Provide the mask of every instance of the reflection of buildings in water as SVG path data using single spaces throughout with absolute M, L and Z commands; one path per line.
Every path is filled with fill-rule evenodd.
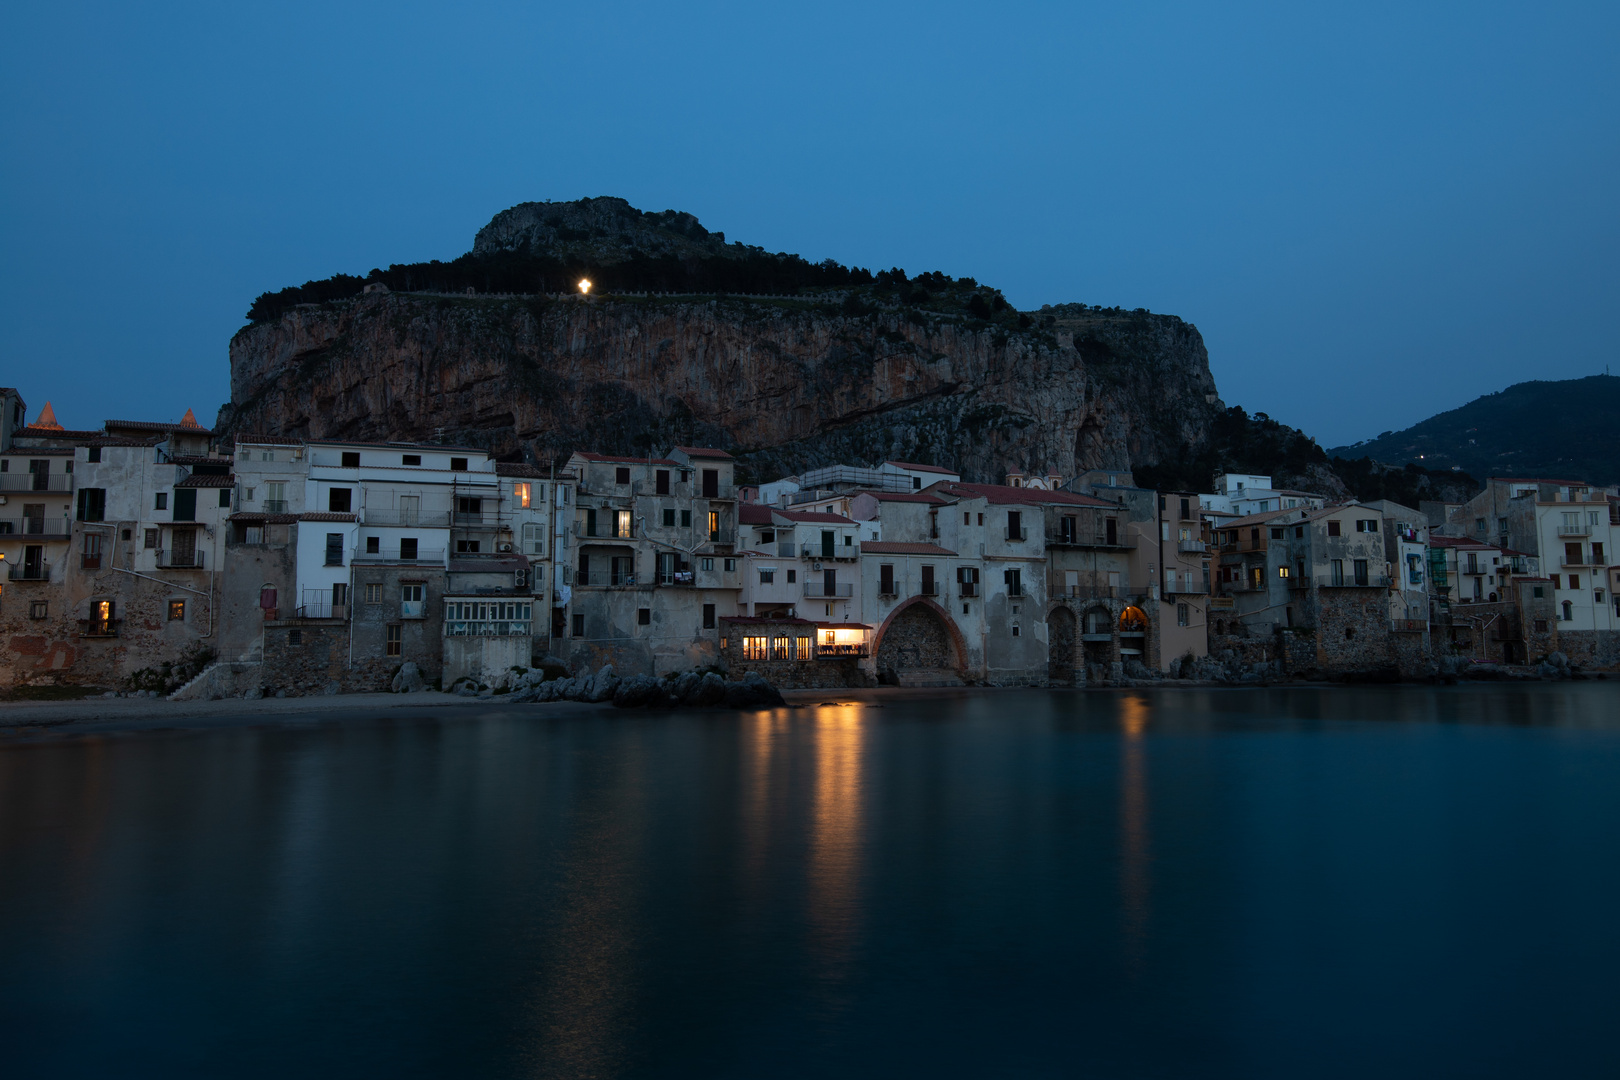
M 568 826 L 572 841 L 562 853 L 563 878 L 556 901 L 533 915 L 552 922 L 544 931 L 552 943 L 539 972 L 532 1011 L 535 1038 L 524 1056 L 533 1076 L 604 1076 L 621 1074 L 627 1066 L 628 1036 L 635 1006 L 634 949 L 636 874 L 647 863 L 644 847 L 648 815 L 643 749 L 638 744 L 616 775 L 596 778 L 576 777 L 576 801 Z
M 1133 974 L 1139 972 L 1145 957 L 1151 901 L 1149 812 L 1144 739 L 1150 707 L 1144 698 L 1133 696 L 1121 700 L 1121 721 L 1120 824 L 1121 906 L 1126 964 Z
M 815 776 L 810 847 L 808 911 L 815 945 L 830 977 L 841 977 L 850 958 L 860 914 L 859 877 L 863 838 L 862 744 L 863 738 L 861 706 L 819 708 L 814 714 Z

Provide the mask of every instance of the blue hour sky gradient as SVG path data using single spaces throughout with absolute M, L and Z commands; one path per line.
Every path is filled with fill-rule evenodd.
M 1620 4 L 866 4 L 406 4 L 7 4 L 0 28 L 0 383 L 20 386 L 33 412 L 49 398 L 70 428 L 114 417 L 169 419 L 192 407 L 206 423 L 229 394 L 227 344 L 257 293 L 340 271 L 461 254 L 492 214 L 519 201 L 617 193 L 643 209 L 683 208 L 732 239 L 873 268 L 938 269 L 997 285 L 1021 309 L 1073 300 L 1180 314 L 1201 328 L 1223 398 L 1304 428 L 1328 446 L 1377 435 L 1526 378 L 1577 378 L 1616 362 Z

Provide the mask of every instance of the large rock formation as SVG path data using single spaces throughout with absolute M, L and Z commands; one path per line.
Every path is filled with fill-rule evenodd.
M 607 296 L 591 299 L 380 292 L 294 307 L 240 330 L 231 343 L 232 401 L 219 416 L 221 429 L 312 437 L 448 441 L 487 447 L 506 457 L 546 462 L 578 448 L 639 453 L 673 443 L 717 445 L 741 456 L 756 479 L 825 464 L 900 459 L 955 465 L 971 480 L 998 480 L 1010 469 L 1071 474 L 1082 468 L 1150 465 L 1204 441 L 1220 405 L 1198 330 L 1173 316 L 1066 305 L 1031 313 L 1016 327 L 961 312 L 936 312 L 899 296 L 858 303 L 844 292 L 801 298 Z M 498 216 L 477 239 L 486 248 L 575 243 L 613 244 L 609 231 L 546 210 L 571 204 L 526 204 Z M 678 246 L 724 244 L 692 221 L 647 215 Z

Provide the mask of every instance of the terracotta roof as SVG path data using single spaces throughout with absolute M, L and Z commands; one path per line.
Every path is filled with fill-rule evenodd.
M 936 495 L 931 495 L 924 492 L 892 492 L 863 489 L 849 493 L 851 496 L 868 495 L 880 501 L 886 501 L 924 503 L 935 505 L 945 505 L 947 501 Z
M 313 522 L 354 522 L 358 519 L 354 513 L 306 512 L 298 515 L 298 520 Z
M 740 524 L 769 525 L 773 523 L 772 515 L 773 509 L 769 504 L 743 503 L 738 506 L 738 519 Z
M 143 439 L 112 437 L 98 437 L 91 440 L 88 445 L 95 447 L 155 447 L 163 440 L 157 439 Z
M 22 457 L 64 457 L 71 456 L 76 453 L 76 449 L 71 447 L 23 447 L 15 446 L 10 450 L 5 452 L 7 456 Z
M 1429 546 L 1447 548 L 1470 548 L 1482 550 L 1498 550 L 1495 546 L 1486 542 L 1462 538 L 1435 535 L 1431 534 L 1428 541 Z
M 798 511 L 777 509 L 771 512 L 776 515 L 798 523 L 817 523 L 851 525 L 855 524 L 854 520 L 840 515 L 826 512 Z
M 232 437 L 235 444 L 291 446 L 303 446 L 306 440 L 273 435 L 249 433 L 239 433 Z
M 41 428 L 30 425 L 19 429 L 14 433 L 14 437 L 52 438 L 59 439 L 92 439 L 104 437 L 106 432 L 98 430 L 70 430 L 58 428 Z
M 915 471 L 934 473 L 952 476 L 960 475 L 958 470 L 947 469 L 935 466 L 916 463 L 912 463 L 890 460 L 883 463 L 897 468 Z
M 63 427 L 57 422 L 51 402 L 47 401 L 32 426 L 44 430 L 64 431 Z
M 191 424 L 183 422 L 176 423 L 145 421 L 106 420 L 103 427 L 110 429 L 114 428 L 153 431 L 169 433 L 176 432 L 184 432 L 193 434 L 212 435 L 212 431 L 197 425 L 193 416 Z
M 1582 487 L 1590 486 L 1585 482 L 1565 479 L 1511 477 L 1493 477 L 1489 480 L 1506 483 L 1532 483 Z
M 1245 516 L 1221 523 L 1220 528 L 1239 528 L 1263 524 L 1280 517 L 1285 517 L 1298 514 L 1300 507 L 1282 510 L 1268 511 Z M 1292 520 L 1305 520 L 1302 515 Z
M 174 485 L 178 489 L 195 488 L 229 488 L 235 485 L 234 475 L 227 475 L 200 474 L 190 476 Z
M 817 627 L 823 629 L 852 629 L 871 630 L 875 628 L 869 624 L 842 622 L 814 622 Z
M 1013 486 L 940 481 L 927 490 L 969 498 L 981 497 L 995 505 L 1040 505 L 1045 504 L 1083 506 L 1117 509 L 1116 503 L 1086 495 Z
M 502 476 L 543 479 L 547 476 L 536 466 L 531 464 L 518 462 L 496 462 L 496 474 Z
M 734 460 L 732 455 L 722 450 L 711 448 L 676 446 L 671 451 L 679 451 L 690 457 L 709 458 L 727 460 Z
M 294 514 L 269 514 L 253 512 L 237 512 L 228 516 L 226 520 L 232 522 L 294 524 L 299 520 L 299 516 Z
M 578 457 L 591 462 L 622 464 L 661 465 L 676 468 L 682 468 L 682 463 L 668 459 L 640 457 L 617 455 L 608 455 L 584 451 L 575 451 L 572 457 Z
M 931 543 L 864 541 L 861 546 L 863 554 L 918 555 L 931 555 L 956 556 L 957 553 Z
M 182 455 L 172 455 L 170 459 L 174 464 L 191 465 L 218 465 L 228 467 L 232 465 L 232 459 L 227 456 L 191 455 L 180 454 Z

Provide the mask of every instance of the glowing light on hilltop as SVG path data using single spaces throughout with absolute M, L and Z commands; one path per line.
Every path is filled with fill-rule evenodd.
M 588 279 L 581 279 L 578 284 L 578 287 L 582 294 L 588 295 L 593 283 Z

